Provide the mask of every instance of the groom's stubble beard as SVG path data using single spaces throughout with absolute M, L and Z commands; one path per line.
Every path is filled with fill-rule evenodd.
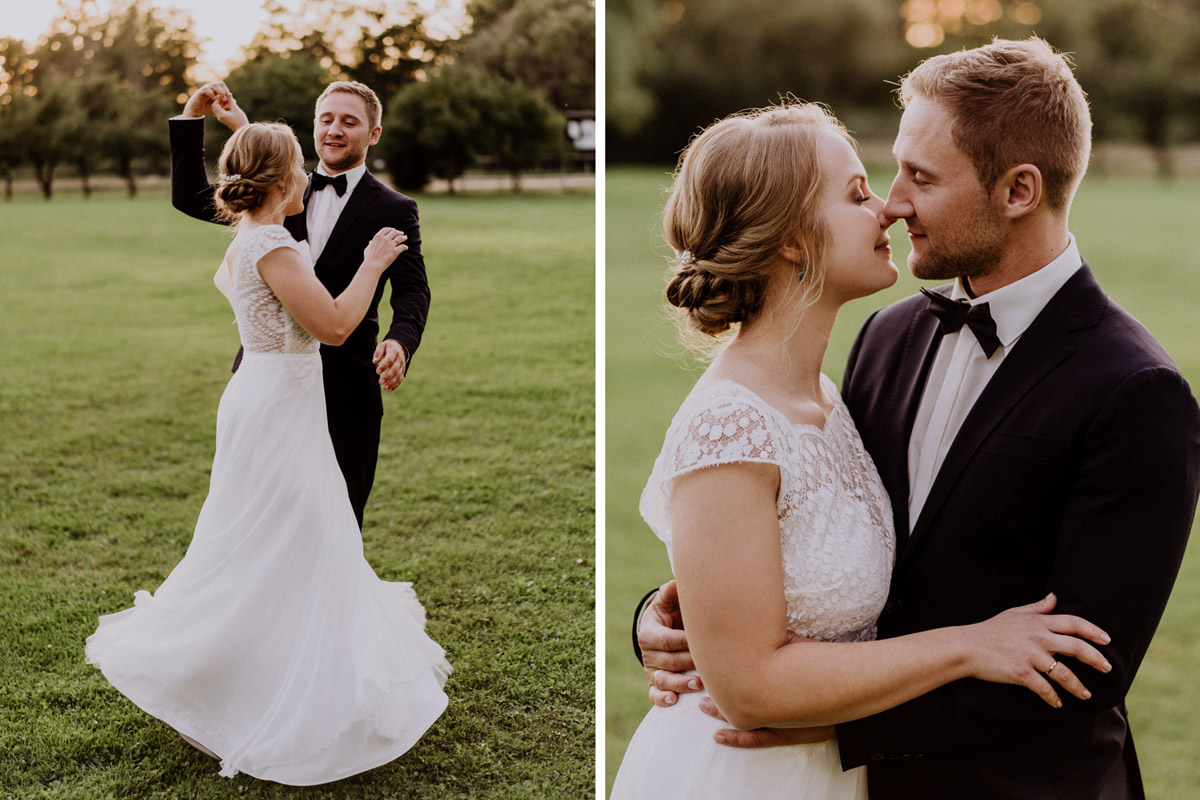
M 998 214 L 988 207 L 966 219 L 962 219 L 945 229 L 937 237 L 927 236 L 926 251 L 919 256 L 915 249 L 909 254 L 908 267 L 915 278 L 930 280 L 951 280 L 959 277 L 976 278 L 990 274 L 998 267 L 1008 247 L 1007 236 Z
M 328 155 L 328 151 L 322 144 L 317 147 L 322 162 L 327 170 L 340 172 L 350 169 L 364 161 L 368 148 L 357 150 L 347 147 L 337 154 L 336 160 Z

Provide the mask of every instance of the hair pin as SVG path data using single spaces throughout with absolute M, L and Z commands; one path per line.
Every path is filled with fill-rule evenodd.
M 681 266 L 689 266 L 695 263 L 696 259 L 690 250 L 685 250 L 681 252 L 676 251 L 676 257 L 677 263 Z
M 219 173 L 219 180 L 224 183 L 232 182 L 234 181 L 241 180 L 242 176 L 240 174 L 236 174 L 228 175 L 224 173 Z

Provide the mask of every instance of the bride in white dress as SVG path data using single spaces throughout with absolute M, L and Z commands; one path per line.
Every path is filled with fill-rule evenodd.
M 885 229 L 890 224 L 842 125 L 817 105 L 793 104 L 737 115 L 713 125 L 687 146 L 664 215 L 664 235 L 677 254 L 667 296 L 689 326 L 711 337 L 736 329 L 677 412 L 641 499 L 641 514 L 668 549 L 696 671 L 688 674 L 704 691 L 680 694 L 673 706 L 652 708 L 629 743 L 612 791 L 613 800 L 726 798 L 846 800 L 866 798 L 865 770 L 842 771 L 831 725 L 887 709 L 951 681 L 966 677 L 1026 685 L 1053 705 L 1059 701 L 1044 672 L 1062 652 L 1100 669 L 1104 659 L 1075 632 L 1101 642 L 1105 634 L 1079 618 L 1050 615 L 1052 597 L 976 625 L 875 642 L 875 622 L 886 600 L 895 547 L 890 502 L 833 383 L 820 370 L 837 311 L 846 302 L 891 285 L 897 278 Z M 719 729 L 805 728 L 804 744 L 739 750 L 716 743 Z M 1087 690 L 1061 666 L 1050 677 L 1077 697 Z M 714 701 L 725 722 L 700 710 Z
M 245 354 L 221 399 L 210 488 L 187 553 L 153 594 L 139 590 L 132 608 L 104 617 L 86 645 L 86 656 L 114 686 L 145 711 L 172 726 L 192 744 L 221 760 L 221 776 L 243 773 L 286 784 L 309 785 L 333 781 L 392 761 L 413 746 L 448 706 L 443 687 L 451 670 L 442 649 L 424 633 L 424 612 L 410 584 L 381 582 L 364 558 L 360 532 L 327 431 L 319 343 L 340 344 L 365 314 L 380 274 L 405 247 L 403 233 L 386 227 L 372 240 L 351 286 L 334 299 L 315 277 L 305 243 L 296 243 L 281 224 L 285 215 L 300 212 L 306 179 L 299 144 L 287 125 L 252 124 L 237 131 L 223 149 L 217 203 L 240 224 L 215 280 L 232 304 Z

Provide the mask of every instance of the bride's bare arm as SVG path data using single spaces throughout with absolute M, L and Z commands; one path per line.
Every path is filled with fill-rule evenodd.
M 289 313 L 306 331 L 323 344 L 341 345 L 362 321 L 368 309 L 381 275 L 398 255 L 406 250 L 404 234 L 391 228 L 383 228 L 373 238 L 364 252 L 364 260 L 348 287 L 335 299 L 294 249 L 283 247 L 271 251 L 259 261 L 259 273 Z
M 672 500 L 673 553 L 681 606 L 691 652 L 708 692 L 734 728 L 823 726 L 863 717 L 895 706 L 966 676 L 1026 686 L 1052 705 L 1062 704 L 1045 673 L 1056 663 L 1055 654 L 1068 654 L 1105 672 L 1108 665 L 1098 651 L 1080 637 L 1106 644 L 1106 634 L 1078 617 L 1048 614 L 1054 600 L 1008 611 L 987 622 L 865 643 L 787 642 L 786 606 L 776 498 L 779 487 L 779 469 L 771 465 L 739 463 L 698 470 L 675 479 Z M 1048 676 L 1066 690 L 1082 698 L 1089 696 L 1081 682 L 1060 663 Z

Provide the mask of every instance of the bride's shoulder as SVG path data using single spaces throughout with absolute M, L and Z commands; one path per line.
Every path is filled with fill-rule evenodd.
M 779 422 L 775 413 L 758 395 L 742 384 L 730 379 L 722 379 L 698 384 L 686 398 L 673 419 L 667 435 L 667 449 L 688 450 L 697 446 L 706 451 L 736 451 L 744 453 L 751 450 L 774 449 L 779 435 Z
M 256 263 L 269 253 L 282 248 L 290 249 L 304 256 L 305 252 L 301 245 L 284 226 L 276 224 L 258 225 L 251 229 L 239 232 L 238 237 L 241 251 L 246 254 L 248 262 Z

